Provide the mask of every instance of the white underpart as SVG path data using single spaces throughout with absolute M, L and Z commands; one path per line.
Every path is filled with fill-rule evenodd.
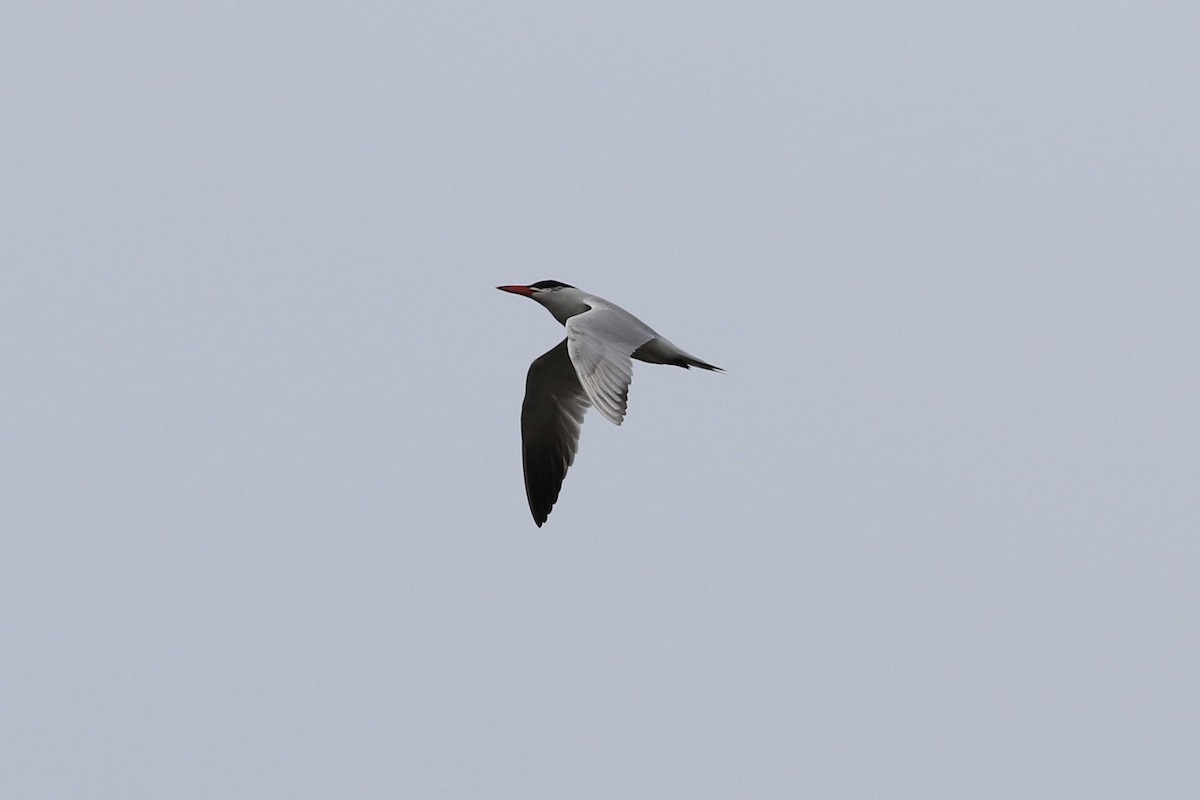
M 595 407 L 606 419 L 619 426 L 626 412 L 628 390 L 632 377 L 632 354 L 636 349 L 657 336 L 652 329 L 624 310 L 600 298 L 588 296 L 585 301 L 591 308 L 587 311 L 570 317 L 566 323 L 568 353 L 584 390 Z

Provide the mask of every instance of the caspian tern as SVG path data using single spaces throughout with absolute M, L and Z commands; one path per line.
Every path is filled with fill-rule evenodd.
M 497 289 L 531 298 L 543 305 L 566 329 L 566 339 L 534 361 L 529 368 L 521 417 L 523 465 L 528 504 L 538 528 L 544 524 L 559 496 L 562 482 L 576 454 L 581 424 L 587 409 L 594 405 L 605 418 L 619 427 L 626 413 L 628 389 L 632 376 L 631 358 L 650 363 L 724 371 L 681 350 L 636 317 L 611 302 L 558 281 L 546 280 L 529 285 L 504 285 Z

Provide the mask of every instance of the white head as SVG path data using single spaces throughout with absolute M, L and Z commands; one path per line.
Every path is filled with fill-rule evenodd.
M 529 297 L 546 307 L 559 322 L 564 324 L 571 317 L 589 310 L 590 306 L 583 299 L 587 296 L 575 287 L 553 280 L 544 280 L 530 285 L 507 285 L 496 287 L 500 290 Z

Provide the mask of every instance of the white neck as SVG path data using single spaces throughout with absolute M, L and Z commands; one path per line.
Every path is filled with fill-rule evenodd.
M 532 297 L 549 310 L 552 315 L 563 325 L 571 317 L 584 312 L 592 307 L 585 302 L 587 296 L 584 292 L 572 287 L 566 287 L 555 290 L 535 292 Z

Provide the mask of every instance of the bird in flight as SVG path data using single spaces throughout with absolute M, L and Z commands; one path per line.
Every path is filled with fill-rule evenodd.
M 566 329 L 566 339 L 532 362 L 528 373 L 521 417 L 523 466 L 526 492 L 531 513 L 538 527 L 544 525 L 558 497 L 564 478 L 576 455 L 581 425 L 587 409 L 592 405 L 613 424 L 620 426 L 626 413 L 628 389 L 632 376 L 632 360 L 716 371 L 724 371 L 681 350 L 633 315 L 607 300 L 555 280 L 545 280 L 529 285 L 503 285 L 497 289 L 531 298 L 545 307 Z

